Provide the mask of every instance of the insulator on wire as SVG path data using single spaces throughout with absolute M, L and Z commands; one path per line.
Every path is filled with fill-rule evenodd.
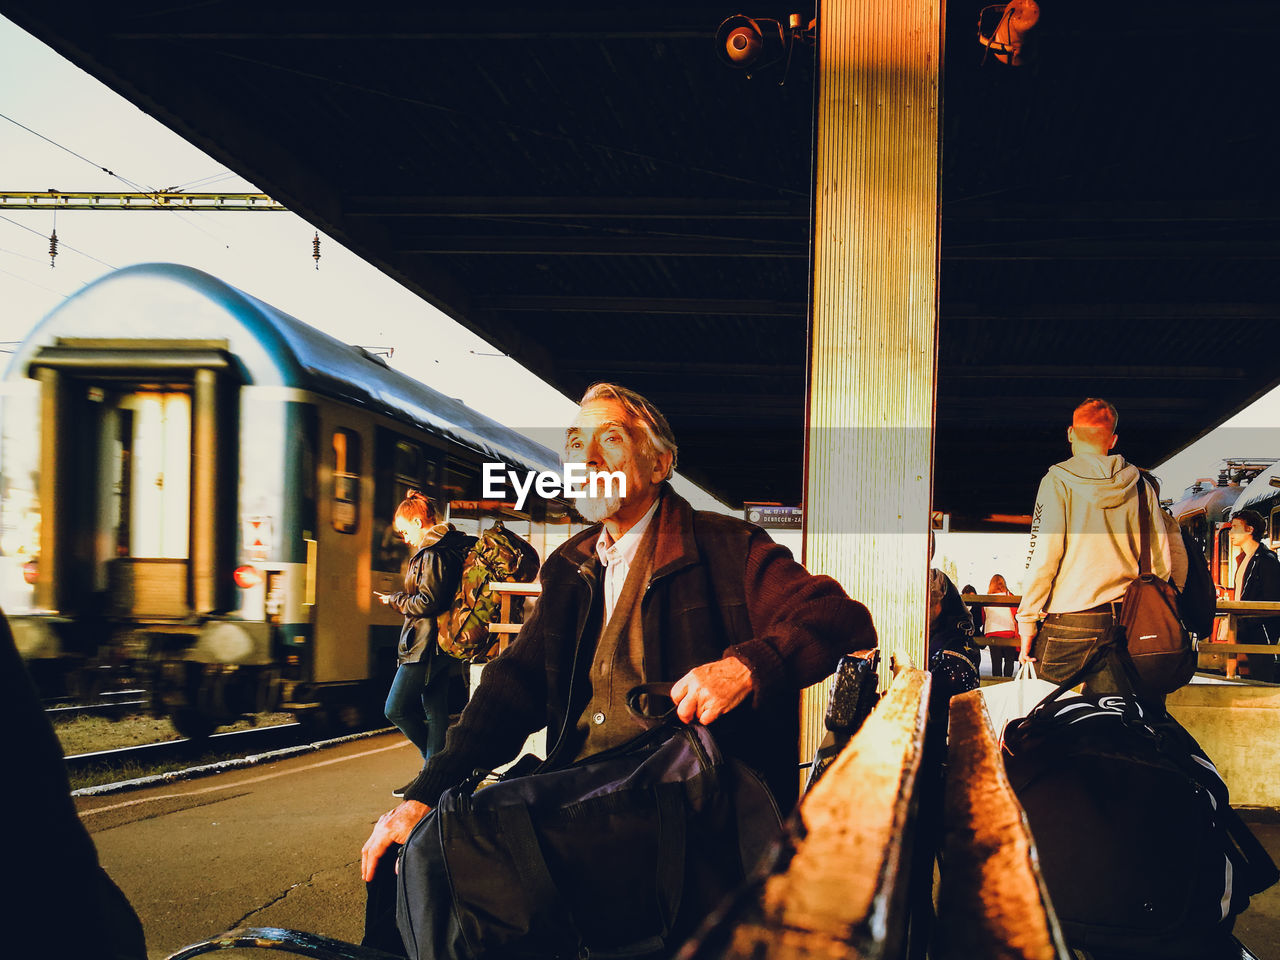
M 320 239 L 317 231 L 313 239 L 313 251 L 312 255 L 315 262 L 315 269 L 318 270 L 321 257 L 320 248 Z
M 52 269 L 55 265 L 55 259 L 58 252 L 57 248 L 58 244 L 58 240 L 55 228 L 51 233 L 49 247 L 50 265 Z

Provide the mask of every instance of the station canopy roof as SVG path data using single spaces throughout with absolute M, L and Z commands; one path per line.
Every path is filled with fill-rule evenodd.
M 652 397 L 667 414 L 681 442 L 681 470 L 727 500 L 800 502 L 802 490 L 814 53 L 798 46 L 789 65 L 747 76 L 718 62 L 713 31 L 727 15 L 813 17 L 813 4 L 778 7 L 734 2 L 405 4 L 141 0 L 0 0 L 0 12 L 571 396 L 599 378 L 616 379 Z M 1064 455 L 1070 411 L 1085 396 L 1109 397 L 1121 410 L 1119 451 L 1146 466 L 1172 454 L 1280 381 L 1280 294 L 1276 48 L 1280 6 L 1266 0 L 1134 0 L 1120 5 L 1043 2 L 1036 62 L 1016 69 L 997 62 L 976 42 L 981 0 L 947 3 L 942 123 L 940 320 L 934 507 L 970 520 L 1029 511 L 1039 475 Z

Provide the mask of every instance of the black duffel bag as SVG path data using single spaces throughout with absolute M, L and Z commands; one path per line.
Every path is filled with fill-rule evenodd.
M 1030 824 L 1046 886 L 1069 945 L 1099 954 L 1163 960 L 1199 960 L 1214 955 L 1228 937 L 1236 916 L 1247 907 L 1250 897 L 1277 882 L 1274 862 L 1230 805 L 1226 783 L 1192 736 L 1163 710 L 1143 706 L 1132 694 L 1132 670 L 1109 644 L 1030 713 L 1006 727 L 1006 771 Z M 1066 694 L 1070 687 L 1109 661 L 1123 695 L 1094 697 Z
M 410 957 L 425 960 L 600 956 L 657 957 L 672 953 L 711 909 L 740 883 L 781 832 L 778 809 L 762 780 L 746 766 L 722 756 L 708 727 L 670 719 L 621 746 L 560 769 L 508 777 L 478 789 L 474 779 L 444 792 L 438 805 L 414 829 L 400 856 L 396 919 Z

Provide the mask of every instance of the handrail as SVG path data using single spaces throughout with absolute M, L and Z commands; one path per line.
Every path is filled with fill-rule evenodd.
M 498 618 L 488 625 L 489 634 L 494 638 L 494 643 L 490 650 L 496 647 L 495 655 L 499 654 L 508 647 L 523 625 L 512 620 L 512 598 L 539 597 L 541 592 L 541 584 L 536 581 L 531 583 L 519 582 L 494 581 L 489 583 L 489 590 L 501 597 Z
M 535 581 L 531 583 L 515 582 L 493 582 L 489 584 L 491 590 L 495 593 L 514 596 L 539 596 L 541 592 L 541 584 Z
M 1219 599 L 1215 608 L 1218 614 L 1233 614 L 1243 616 L 1266 616 L 1280 613 L 1280 601 L 1242 601 Z M 996 594 L 961 594 L 962 601 L 968 605 L 1007 607 L 1017 607 L 1021 601 L 1021 595 Z M 530 583 L 496 582 L 489 585 L 495 593 L 516 596 L 539 596 L 541 592 L 541 584 L 537 582 Z
M 1268 616 L 1280 614 L 1280 601 L 1243 601 L 1219 599 L 1215 609 L 1217 614 L 1233 614 L 1239 616 Z M 1021 595 L 1010 595 L 962 594 L 961 599 L 965 604 L 987 607 L 1017 607 L 1021 600 Z

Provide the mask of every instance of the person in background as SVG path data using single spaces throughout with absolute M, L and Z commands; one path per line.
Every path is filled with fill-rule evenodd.
M 1244 601 L 1280 601 L 1280 558 L 1260 540 L 1267 534 L 1266 520 L 1256 511 L 1244 509 L 1233 513 L 1230 529 L 1230 543 L 1235 554 L 1234 576 L 1235 598 Z M 1276 645 L 1280 637 L 1280 617 L 1237 617 L 1237 642 Z M 1247 660 L 1250 678 L 1267 682 L 1276 682 L 1276 659 L 1274 655 L 1249 653 Z
M 1145 479 L 1143 472 L 1112 451 L 1117 442 L 1118 413 L 1106 400 L 1090 397 L 1073 410 L 1072 421 L 1066 432 L 1073 457 L 1050 467 L 1039 486 L 1034 507 L 1022 597 L 1016 616 L 1021 661 L 1035 660 L 1040 678 L 1060 683 L 1079 671 L 1118 619 L 1122 599 L 1130 583 L 1139 576 L 1139 496 L 1146 497 L 1150 524 L 1151 572 L 1180 589 L 1186 582 L 1186 552 L 1180 535 L 1170 535 L 1176 524 L 1160 507 L 1158 487 Z M 1115 693 L 1118 685 L 1109 674 L 1098 671 L 1085 680 L 1091 693 Z
M 989 640 L 1008 641 L 1008 646 L 992 642 L 988 647 L 992 663 L 992 677 L 1012 677 L 1015 665 L 1018 659 L 1017 630 L 1013 607 L 991 606 L 984 609 L 985 624 L 984 633 Z M 1013 596 L 1001 574 L 995 574 L 991 578 L 987 592 L 990 595 Z
M 981 604 L 973 603 L 975 604 L 966 604 L 974 624 L 975 630 L 975 636 L 979 636 L 983 634 L 984 618 L 983 608 Z M 965 584 L 961 589 L 962 597 L 976 594 L 976 588 L 971 584 Z
M 390 594 L 374 592 L 380 602 L 397 610 L 404 618 L 397 653 L 397 669 L 385 705 L 385 714 L 417 748 L 426 761 L 443 747 L 448 723 L 448 690 L 452 661 L 439 652 L 437 640 L 437 616 L 451 606 L 461 579 L 463 560 L 474 539 L 441 522 L 428 498 L 412 489 L 395 511 L 393 528 L 413 551 L 404 580 L 404 590 Z M 392 791 L 397 798 L 404 795 L 404 787 Z
M 951 696 L 979 687 L 980 649 L 974 639 L 975 629 L 972 617 L 954 584 L 942 570 L 931 566 L 929 573 L 929 622 L 927 640 L 928 668 L 933 676 L 930 709 L 931 716 L 941 721 L 944 728 Z M 931 530 L 929 542 L 929 559 L 932 564 L 936 540 Z

